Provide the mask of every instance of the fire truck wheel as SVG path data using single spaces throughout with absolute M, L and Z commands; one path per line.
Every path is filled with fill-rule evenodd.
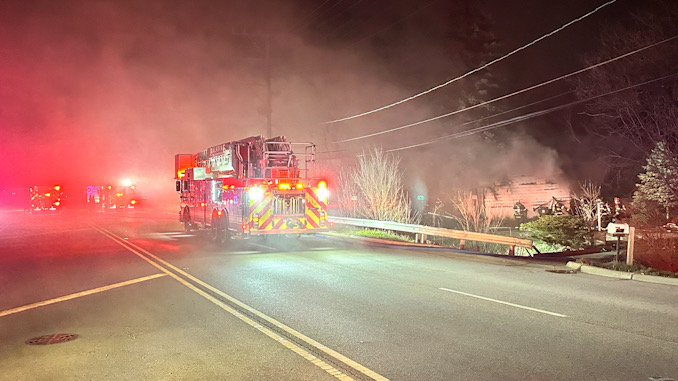
M 188 208 L 185 208 L 183 212 L 182 213 L 182 222 L 184 226 L 184 229 L 186 232 L 190 232 L 191 230 L 191 225 L 190 212 Z
M 221 227 L 220 232 L 221 236 L 220 237 L 220 243 L 224 244 L 225 243 L 229 241 L 231 237 L 230 238 L 229 224 L 228 215 L 226 215 L 226 216 L 220 219 L 220 223 Z
M 230 233 L 228 229 L 228 215 L 224 216 L 226 217 L 221 217 L 216 219 L 214 223 L 212 224 L 211 235 L 212 240 L 217 243 L 222 244 L 226 243 L 230 238 Z

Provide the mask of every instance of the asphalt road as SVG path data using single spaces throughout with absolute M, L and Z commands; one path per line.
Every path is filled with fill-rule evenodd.
M 12 210 L 0 212 L 0 380 L 111 379 L 329 380 L 336 379 L 452 380 L 678 380 L 678 287 L 585 275 L 546 272 L 554 266 L 518 260 L 473 256 L 438 250 L 369 244 L 329 237 L 275 238 L 229 242 L 225 247 L 212 244 L 202 232 L 184 234 L 174 214 L 139 210 L 105 214 L 66 212 L 53 215 L 27 215 Z M 46 345 L 27 345 L 26 340 L 47 336 L 43 341 L 58 338 L 52 334 L 78 334 L 74 340 Z

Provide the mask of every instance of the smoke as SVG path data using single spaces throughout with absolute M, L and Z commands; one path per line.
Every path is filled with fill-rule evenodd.
M 291 141 L 312 141 L 319 145 L 320 161 L 352 157 L 374 145 L 389 149 L 451 132 L 449 120 L 350 143 L 335 144 L 339 140 L 375 132 L 445 113 L 459 106 L 460 95 L 474 88 L 473 81 L 438 92 L 436 97 L 416 100 L 384 113 L 339 124 L 325 126 L 322 122 L 378 107 L 440 83 L 448 75 L 465 70 L 461 52 L 444 47 L 444 38 L 435 35 L 446 24 L 433 8 L 420 10 L 427 18 L 408 17 L 413 11 L 410 2 L 394 2 L 387 13 L 360 14 L 315 25 L 304 20 L 313 20 L 313 11 L 301 2 L 143 1 L 0 1 L 0 122 L 1 182 L 11 185 L 60 184 L 78 186 L 119 182 L 124 178 L 133 178 L 141 192 L 173 197 L 173 154 L 193 153 L 222 142 L 266 133 L 267 72 L 271 79 L 272 127 L 274 135 L 287 135 Z M 438 190 L 464 183 L 469 185 L 518 172 L 556 174 L 558 155 L 519 132 L 501 145 L 474 136 L 402 154 L 406 170 Z M 324 33 L 333 39 L 313 38 L 316 33 Z

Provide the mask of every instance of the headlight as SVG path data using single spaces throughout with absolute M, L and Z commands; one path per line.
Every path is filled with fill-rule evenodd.
M 264 195 L 264 191 L 262 188 L 258 187 L 251 187 L 248 192 L 250 200 L 254 200 L 255 201 L 260 200 L 262 199 Z
M 323 187 L 322 187 L 318 189 L 317 192 L 318 197 L 322 202 L 327 203 L 327 202 L 329 195 L 329 191 L 327 188 Z

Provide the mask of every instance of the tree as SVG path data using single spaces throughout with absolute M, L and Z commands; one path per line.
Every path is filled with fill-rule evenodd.
M 500 226 L 503 221 L 503 215 L 500 210 L 486 208 L 483 197 L 477 194 L 484 194 L 484 191 L 474 193 L 474 192 L 466 190 L 467 191 L 457 191 L 455 195 L 449 199 L 454 208 L 454 210 L 451 216 L 460 226 L 462 230 L 471 232 L 490 233 L 492 228 Z M 505 248 L 495 244 L 477 242 L 474 249 L 486 252 L 492 252 L 499 253 L 506 249 Z
M 587 227 L 593 227 L 596 225 L 598 216 L 598 210 L 601 206 L 600 193 L 601 188 L 599 185 L 595 185 L 590 180 L 586 180 L 584 184 L 580 184 L 580 193 L 575 195 L 574 194 L 575 205 L 574 209 L 575 214 L 581 216 Z
M 678 45 L 675 40 L 588 71 L 576 77 L 575 84 L 578 98 L 587 99 L 626 87 L 637 85 L 664 77 L 664 79 L 656 81 L 611 95 L 598 98 L 587 103 L 585 114 L 591 118 L 585 125 L 588 133 L 598 137 L 599 151 L 608 158 L 607 185 L 626 188 L 622 191 L 631 191 L 634 184 L 629 181 L 625 184 L 624 179 L 632 179 L 640 170 L 643 160 L 658 142 L 664 142 L 669 150 L 675 150 L 678 145 L 678 82 L 675 76 L 675 63 L 678 59 Z M 643 3 L 643 8 L 635 13 L 631 19 L 608 28 L 600 37 L 602 47 L 584 60 L 588 66 L 667 39 L 678 34 L 678 6 L 675 1 L 655 0 Z
M 340 199 L 355 206 L 351 213 L 357 217 L 375 220 L 390 221 L 407 223 L 411 221 L 411 205 L 403 189 L 403 179 L 402 172 L 399 166 L 399 159 L 393 155 L 384 153 L 380 148 L 375 148 L 358 156 L 357 168 L 344 170 L 341 175 L 342 195 Z
M 503 219 L 500 214 L 490 209 L 486 208 L 485 204 L 482 199 L 475 195 L 470 191 L 458 191 L 455 196 L 449 198 L 455 210 L 451 217 L 461 226 L 461 229 L 465 231 L 486 233 L 490 231 L 490 228 L 501 225 Z
M 669 219 L 669 209 L 678 205 L 678 158 L 668 148 L 664 142 L 658 142 L 655 147 L 647 158 L 647 165 L 643 166 L 645 172 L 638 175 L 640 182 L 637 186 L 637 190 L 634 194 L 634 202 L 638 205 L 644 200 L 655 201 L 666 210 L 666 219 Z

